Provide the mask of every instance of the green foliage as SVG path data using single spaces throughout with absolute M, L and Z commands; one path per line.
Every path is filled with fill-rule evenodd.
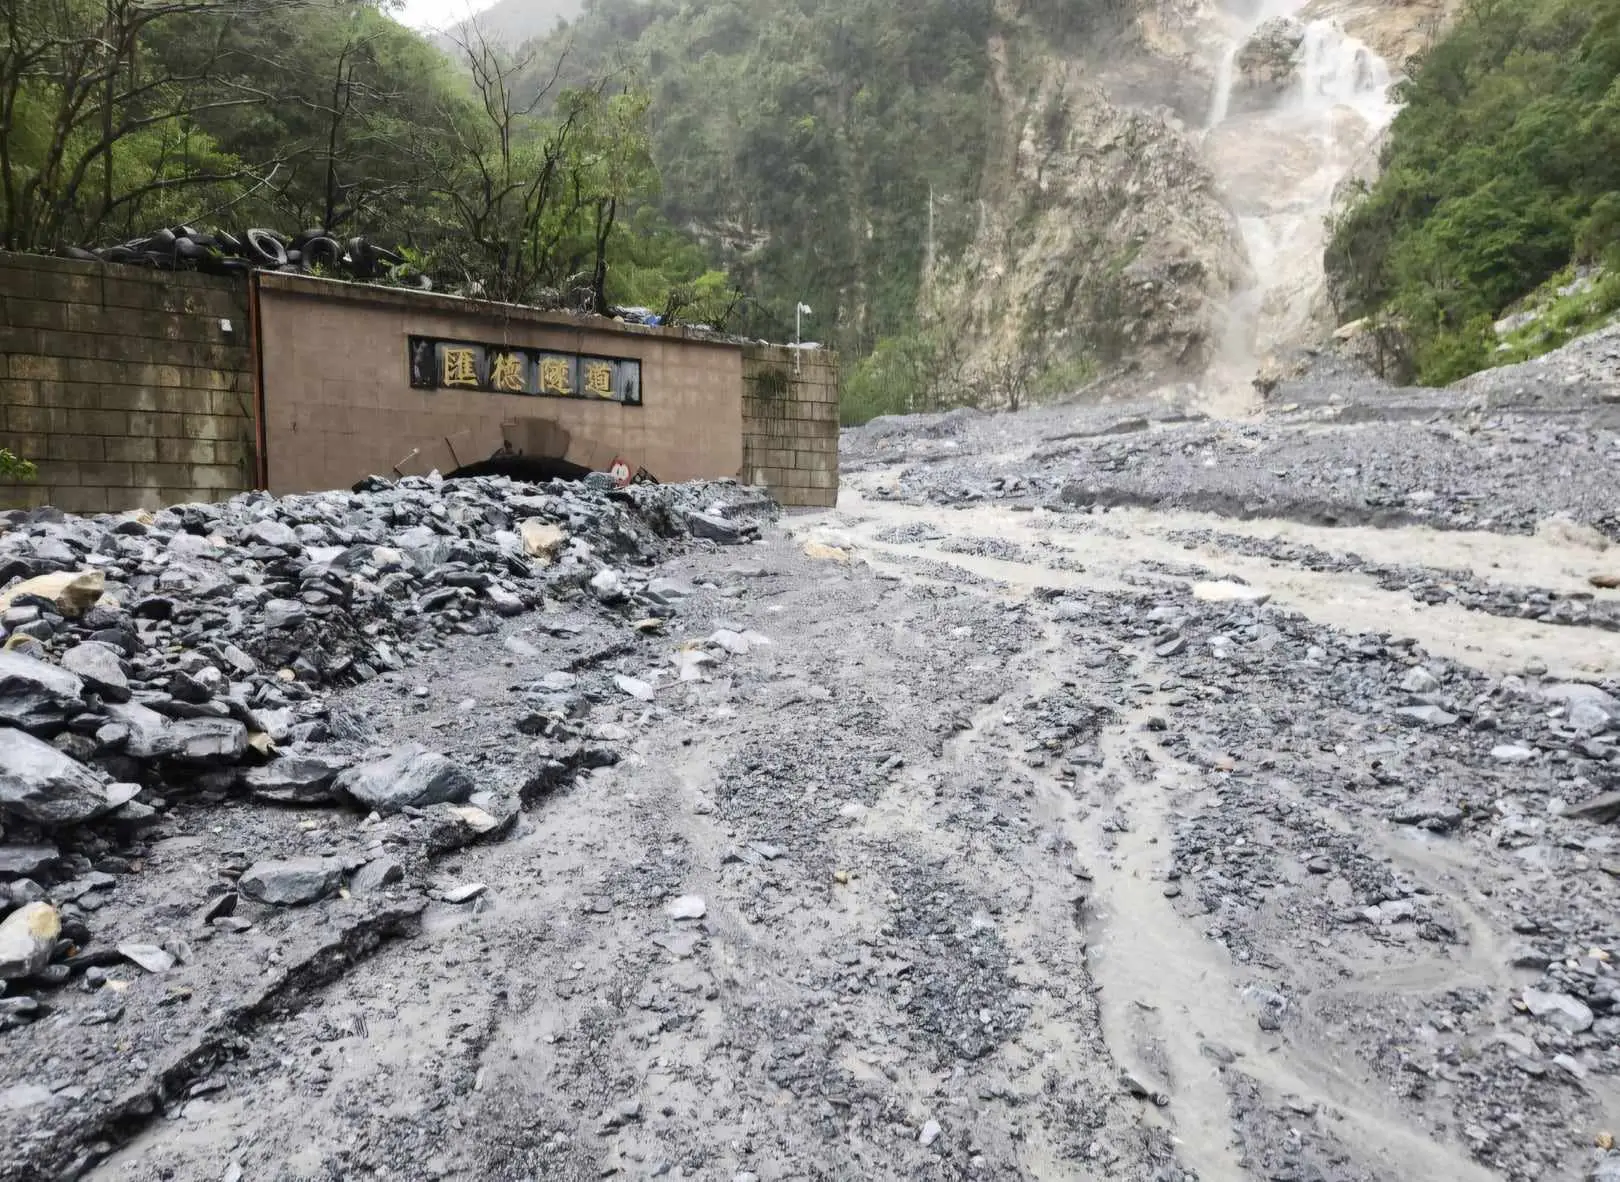
M 916 332 L 902 336 L 882 338 L 868 355 L 846 368 L 840 399 L 840 413 L 843 426 L 859 425 L 881 415 L 914 413 L 945 408 L 952 401 L 944 382 L 948 365 L 946 343 L 935 334 Z
M 1096 378 L 1098 370 L 1096 363 L 1090 357 L 1079 357 L 1053 364 L 1037 373 L 1032 386 L 1032 393 L 1035 401 L 1046 401 L 1060 398 L 1080 390 Z
M 115 242 L 168 225 L 318 227 L 340 237 L 358 233 L 408 251 L 416 266 L 441 284 L 506 300 L 564 301 L 599 310 L 612 300 L 644 303 L 690 319 L 723 322 L 738 299 L 713 257 L 658 215 L 654 203 L 660 188 L 652 147 L 649 93 L 602 58 L 598 70 L 558 74 L 557 47 L 513 54 L 472 35 L 450 58 L 431 42 L 396 22 L 378 0 L 7 0 L 0 26 L 0 247 L 38 251 Z
M 1490 324 L 1497 315 L 1575 259 L 1599 258 L 1620 233 L 1620 0 L 1470 0 L 1453 30 L 1415 64 L 1411 80 L 1403 86 L 1405 107 L 1394 123 L 1381 177 L 1333 228 L 1326 261 L 1341 314 L 1348 318 L 1383 312 L 1402 320 L 1409 335 L 1420 381 L 1439 384 L 1518 355 L 1519 347 L 1499 351 Z
M 33 463 L 17 456 L 7 448 L 0 448 L 0 480 L 13 481 L 32 481 L 38 473 Z
M 714 264 L 737 276 L 751 296 L 737 311 L 738 332 L 789 340 L 798 302 L 816 309 L 806 330 L 852 357 L 864 355 L 881 339 L 911 334 L 929 237 L 931 191 L 936 252 L 946 256 L 964 246 L 975 225 L 977 185 L 991 111 L 984 99 L 992 0 L 715 0 L 701 5 L 672 0 L 588 0 L 584 11 L 552 45 L 572 45 L 568 68 L 580 77 L 630 75 L 651 94 L 652 153 L 663 181 L 660 209 L 671 221 L 700 235 Z
M 1491 364 L 1503 364 L 1527 360 L 1566 343 L 1575 337 L 1604 325 L 1620 310 L 1620 265 L 1620 257 L 1614 257 L 1609 267 L 1592 277 L 1578 278 L 1570 268 L 1556 274 L 1524 303 L 1538 312 L 1533 320 L 1509 333 L 1496 348 Z M 1620 251 L 1611 250 L 1611 254 L 1620 256 Z

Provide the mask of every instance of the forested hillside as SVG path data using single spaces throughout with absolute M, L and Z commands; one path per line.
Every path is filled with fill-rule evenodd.
M 1346 318 L 1377 314 L 1400 324 L 1418 380 L 1439 385 L 1500 361 L 1518 360 L 1556 345 L 1620 308 L 1620 0 L 1471 0 L 1453 29 L 1416 63 L 1383 157 L 1383 174 L 1336 225 L 1326 260 L 1340 310 Z M 1544 285 L 1548 311 L 1529 326 L 1499 340 L 1492 321 Z M 1603 264 L 1603 272 L 1578 278 L 1572 268 Z
M 649 152 L 648 97 L 634 76 L 575 73 L 563 84 L 517 92 L 519 61 L 474 37 L 453 61 L 422 36 L 397 24 L 376 3 L 348 0 L 7 0 L 0 32 L 0 247 L 53 251 L 115 242 L 182 224 L 237 233 L 262 224 L 291 232 L 317 226 L 341 241 L 358 234 L 401 250 L 415 276 L 425 272 L 445 285 L 513 300 L 561 299 L 599 308 L 615 301 L 687 306 L 689 315 L 706 316 L 728 307 L 724 278 L 708 268 L 704 253 L 657 215 L 658 177 Z
M 792 331 L 796 303 L 814 309 L 805 331 L 859 358 L 879 338 L 911 324 L 930 234 L 930 194 L 935 250 L 959 251 L 973 229 L 977 186 L 992 109 L 986 97 L 987 42 L 994 18 L 991 0 L 727 0 L 587 0 L 582 15 L 537 52 L 530 86 L 548 81 L 556 57 L 567 55 L 566 77 L 624 76 L 644 84 L 651 100 L 652 151 L 663 181 L 662 210 L 721 254 L 749 293 L 737 323 L 750 331 L 779 338 Z

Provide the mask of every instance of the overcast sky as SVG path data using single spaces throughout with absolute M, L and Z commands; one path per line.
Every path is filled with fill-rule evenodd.
M 441 29 L 452 26 L 470 14 L 489 6 L 490 0 L 407 0 L 398 18 L 412 27 Z

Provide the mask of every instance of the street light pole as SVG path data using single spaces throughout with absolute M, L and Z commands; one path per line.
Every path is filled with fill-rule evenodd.
M 795 333 L 795 373 L 802 373 L 802 317 L 806 315 L 813 315 L 812 309 L 800 301 L 796 306 Z

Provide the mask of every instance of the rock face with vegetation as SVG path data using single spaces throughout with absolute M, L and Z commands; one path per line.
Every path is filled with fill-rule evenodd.
M 1399 326 L 1405 372 L 1427 384 L 1443 384 L 1493 364 L 1524 360 L 1604 322 L 1620 304 L 1620 0 L 1534 0 L 1510 4 L 1474 0 L 1464 6 L 1452 29 L 1417 61 L 1382 156 L 1382 172 L 1337 222 L 1326 258 L 1331 292 L 1342 319 L 1369 316 Z

